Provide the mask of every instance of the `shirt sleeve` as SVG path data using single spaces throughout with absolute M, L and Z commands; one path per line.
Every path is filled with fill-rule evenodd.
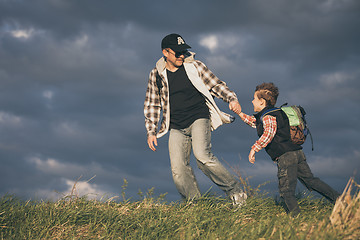
M 260 151 L 261 149 L 266 147 L 273 139 L 275 135 L 277 130 L 277 126 L 276 117 L 270 115 L 266 115 L 263 119 L 263 133 L 260 137 L 255 143 L 252 147 L 256 152 Z
M 156 83 L 156 76 L 157 72 L 158 71 L 154 70 L 150 72 L 148 84 L 144 103 L 144 107 L 145 125 L 147 132 L 147 136 L 156 135 L 156 131 L 158 123 L 160 118 L 161 110 L 161 102 L 159 93 L 159 89 Z
M 238 101 L 237 97 L 235 93 L 229 89 L 225 82 L 222 81 L 209 70 L 205 64 L 198 60 L 195 60 L 195 65 L 197 68 L 200 76 L 205 84 L 212 95 L 216 97 L 224 100 L 225 102 Z
M 244 122 L 245 123 L 252 127 L 252 128 L 256 128 L 256 120 L 254 116 L 251 116 L 244 113 L 241 114 L 243 114 L 243 118 L 241 118 Z

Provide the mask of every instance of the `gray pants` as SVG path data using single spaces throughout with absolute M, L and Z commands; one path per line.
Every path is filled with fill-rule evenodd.
M 297 178 L 303 184 L 311 191 L 312 190 L 316 191 L 329 200 L 334 203 L 340 194 L 328 185 L 322 181 L 318 178 L 314 177 L 306 161 L 306 158 L 302 150 L 288 152 L 280 156 L 277 161 L 278 171 L 279 191 L 280 195 L 284 200 L 289 212 L 296 214 L 298 214 L 300 211 L 295 194 L 296 187 L 297 183 Z
M 188 128 L 182 129 L 171 129 L 169 139 L 169 153 L 170 157 L 172 174 L 174 182 L 178 191 L 183 198 L 192 199 L 201 196 L 196 179 L 190 164 L 190 159 L 191 149 L 193 149 L 194 156 L 197 160 L 197 165 L 206 176 L 208 177 L 228 195 L 242 191 L 240 183 L 235 180 L 235 179 L 211 152 L 211 128 L 209 119 L 198 119 L 191 124 Z

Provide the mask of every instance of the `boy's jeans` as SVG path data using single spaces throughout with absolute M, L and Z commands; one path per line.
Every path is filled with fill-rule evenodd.
M 322 195 L 332 202 L 334 203 L 339 195 L 340 194 L 318 178 L 314 177 L 306 161 L 306 158 L 302 150 L 287 152 L 279 157 L 277 162 L 278 170 L 279 189 L 280 195 L 284 200 L 288 210 L 294 214 L 298 214 L 300 211 L 295 194 L 297 179 L 307 187 L 310 191 L 314 190 Z
M 171 129 L 169 139 L 169 152 L 173 179 L 177 189 L 183 198 L 190 199 L 197 198 L 201 196 L 196 179 L 190 164 L 190 154 L 192 148 L 195 157 L 197 160 L 197 165 L 202 171 L 208 177 L 225 192 L 229 195 L 242 191 L 240 184 L 235 179 L 211 152 L 211 131 L 210 120 L 201 118 L 193 122 L 188 128 L 182 129 Z

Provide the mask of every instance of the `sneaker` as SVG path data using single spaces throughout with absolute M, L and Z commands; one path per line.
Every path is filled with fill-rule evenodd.
M 235 193 L 231 195 L 230 196 L 231 201 L 232 199 L 233 206 L 241 207 L 241 206 L 246 204 L 247 194 L 244 192 L 237 192 L 239 193 Z

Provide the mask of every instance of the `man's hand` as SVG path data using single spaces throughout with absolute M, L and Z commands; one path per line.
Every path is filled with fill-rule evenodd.
M 150 135 L 152 136 L 149 136 L 147 140 L 149 148 L 153 151 L 157 151 L 156 150 L 155 146 L 159 146 L 157 144 L 157 137 L 154 135 Z
M 229 109 L 237 114 L 240 114 L 242 110 L 241 107 L 241 106 L 238 101 L 231 101 L 229 104 Z
M 249 162 L 253 164 L 255 163 L 255 152 L 256 154 L 255 150 L 251 149 L 251 150 L 248 157 L 249 158 Z

